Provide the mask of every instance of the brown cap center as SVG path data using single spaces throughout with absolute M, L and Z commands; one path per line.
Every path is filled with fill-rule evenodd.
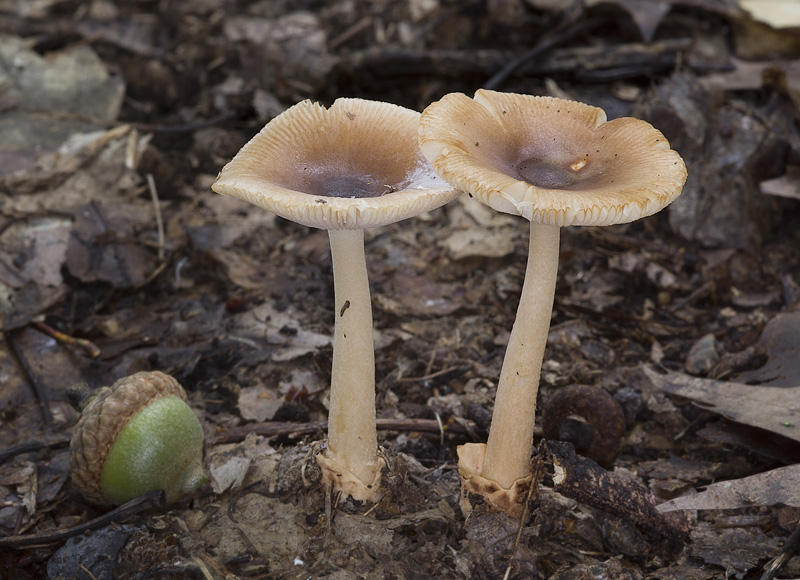
M 544 189 L 565 189 L 573 185 L 576 181 L 574 173 L 559 166 L 534 158 L 530 158 L 519 163 L 516 168 L 519 177 L 524 181 L 534 186 Z
M 337 175 L 325 177 L 314 183 L 310 184 L 311 194 L 326 197 L 351 198 L 362 198 L 379 197 L 391 190 L 379 180 L 359 175 Z

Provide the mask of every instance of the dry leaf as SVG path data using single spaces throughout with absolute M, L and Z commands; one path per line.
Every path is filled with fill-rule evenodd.
M 777 314 L 767 325 L 759 338 L 758 345 L 766 351 L 768 356 L 768 362 L 759 368 L 742 373 L 736 377 L 736 381 L 775 387 L 793 387 L 800 383 L 800 334 L 798 330 L 800 326 L 800 311 L 794 311 Z
M 656 387 L 668 393 L 690 399 L 698 406 L 718 413 L 734 421 L 761 428 L 800 441 L 800 387 L 783 387 L 753 386 L 744 384 L 699 378 L 675 372 L 660 374 L 645 366 L 643 370 Z
M 598 4 L 615 4 L 628 13 L 638 28 L 644 42 L 649 43 L 653 40 L 655 33 L 663 18 L 671 9 L 671 3 L 666 1 L 642 0 L 587 0 L 586 5 L 590 6 Z
M 269 388 L 264 385 L 256 385 L 249 387 L 245 387 L 240 390 L 238 401 L 238 406 L 240 413 L 244 419 L 261 422 L 271 419 L 279 408 L 283 405 L 283 401 L 274 390 Z
M 800 4 L 791 1 L 781 0 L 739 0 L 739 5 L 752 16 L 754 20 L 767 24 L 773 28 L 780 29 L 793 28 L 800 27 Z
M 507 229 L 497 231 L 477 229 L 457 230 L 439 244 L 447 249 L 451 258 L 457 260 L 476 256 L 483 257 L 500 258 L 512 254 L 514 250 L 514 239 Z
M 437 282 L 423 276 L 413 275 L 403 268 L 394 271 L 380 292 L 376 292 L 373 296 L 373 300 L 377 306 L 390 313 L 401 317 L 416 316 L 442 316 L 453 313 L 463 305 L 463 292 L 459 293 L 457 287 L 452 284 Z
M 800 508 L 800 465 L 792 465 L 740 479 L 716 483 L 706 486 L 705 490 L 696 494 L 679 497 L 656 506 L 659 511 L 729 509 L 758 506 L 771 506 L 780 504 Z
M 800 200 L 800 166 L 787 166 L 785 174 L 779 177 L 763 181 L 760 184 L 761 193 L 776 196 Z
M 231 335 L 236 338 L 252 341 L 257 345 L 272 349 L 271 359 L 276 362 L 292 360 L 331 345 L 332 337 L 303 329 L 301 323 L 296 319 L 294 310 L 277 311 L 271 303 L 265 303 L 252 310 L 234 316 L 231 331 Z

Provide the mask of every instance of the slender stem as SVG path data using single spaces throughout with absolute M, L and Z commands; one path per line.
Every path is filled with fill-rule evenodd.
M 330 457 L 366 484 L 372 484 L 378 467 L 375 398 L 375 367 L 371 302 L 364 246 L 363 230 L 329 230 L 334 275 L 335 317 L 328 441 L 328 452 Z
M 523 286 L 515 322 L 510 337 L 499 380 L 485 457 L 481 475 L 507 489 L 518 479 L 530 475 L 530 460 L 534 429 L 536 403 L 542 363 L 551 319 L 558 267 L 560 228 L 531 222 L 529 254 Z

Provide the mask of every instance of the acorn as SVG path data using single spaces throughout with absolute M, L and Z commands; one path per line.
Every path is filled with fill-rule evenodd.
M 120 504 L 155 489 L 163 489 L 169 504 L 199 489 L 207 480 L 203 467 L 204 434 L 199 419 L 188 405 L 185 391 L 175 379 L 164 373 L 155 371 L 137 373 L 119 380 L 110 387 L 104 387 L 87 399 L 73 434 L 70 445 L 70 464 L 73 484 L 88 500 L 100 504 Z

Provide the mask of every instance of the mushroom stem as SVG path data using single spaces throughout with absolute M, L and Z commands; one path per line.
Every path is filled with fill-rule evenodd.
M 551 318 L 558 270 L 560 227 L 531 222 L 528 261 L 517 314 L 510 336 L 497 388 L 493 415 L 481 475 L 508 490 L 516 480 L 529 476 L 531 471 L 530 461 L 534 430 L 536 404 L 541 370 Z
M 371 301 L 365 255 L 363 230 L 329 230 L 333 269 L 335 304 L 335 320 L 328 432 L 328 457 L 349 471 L 367 485 L 374 481 L 378 468 L 375 398 L 375 366 Z

